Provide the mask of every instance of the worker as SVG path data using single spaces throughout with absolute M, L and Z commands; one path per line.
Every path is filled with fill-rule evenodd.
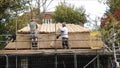
M 63 49 L 69 49 L 68 40 L 68 28 L 67 28 L 65 23 L 62 23 L 62 27 L 61 32 L 59 35 L 58 34 L 56 38 L 58 39 L 60 35 L 61 37 L 62 35 L 62 43 Z
M 34 47 L 36 47 L 37 46 L 38 38 L 37 30 L 38 26 L 34 19 L 33 18 L 29 24 L 31 37 L 32 45 Z
M 113 56 L 111 60 L 112 60 L 112 67 L 110 68 L 119 68 L 119 64 L 115 58 Z
M 12 34 L 12 42 L 15 42 L 16 40 L 16 34 L 14 34 L 16 33 Z

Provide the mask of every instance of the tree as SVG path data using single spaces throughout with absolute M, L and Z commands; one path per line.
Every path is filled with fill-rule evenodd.
M 110 17 L 109 21 L 106 21 L 105 25 L 104 26 L 101 30 L 102 30 L 101 33 L 102 33 L 102 37 L 103 41 L 107 43 L 109 46 L 111 43 L 111 46 L 114 40 L 114 37 L 115 37 L 115 42 L 116 44 L 120 42 L 120 37 L 119 39 L 120 33 L 120 28 L 119 30 L 120 26 L 118 26 L 120 23 L 120 21 L 117 21 L 114 17 Z M 114 36 L 114 35 L 115 35 L 115 36 Z
M 0 13 L 0 27 L 2 27 L 0 30 L 0 35 L 2 34 L 2 35 L 11 34 L 15 33 L 17 29 L 18 30 L 22 28 L 27 25 L 31 18 L 35 16 L 33 15 L 37 16 L 35 17 L 38 18 L 38 19 L 42 17 L 42 13 L 44 13 L 41 11 L 41 7 L 45 8 L 44 9 L 44 12 L 46 11 L 48 6 L 50 5 L 53 0 L 5 0 L 0 0 L 0 10 L 1 8 Z M 8 36 L 4 36 L 2 37 L 0 36 L 0 41 L 1 40 L 4 41 L 8 38 L 5 38 Z M 4 43 L 0 43 L 0 49 L 2 44 L 2 48 L 5 44 L 6 46 L 6 42 Z M 32 5 L 34 4 L 33 3 L 37 4 L 37 7 Z M 31 12 L 35 12 L 35 15 L 34 13 Z M 48 1 L 50 2 L 48 3 L 47 1 Z M 46 4 L 47 2 L 48 4 Z M 21 15 L 22 14 L 24 15 Z
M 72 23 L 76 24 L 85 23 L 87 20 L 85 14 L 85 10 L 83 8 L 77 9 L 74 8 L 74 6 L 68 5 L 64 4 L 66 3 L 61 3 L 61 4 L 57 6 L 54 14 L 53 17 L 56 23 L 57 22 L 61 22 Z
M 10 22 L 12 21 L 13 23 L 13 20 L 17 18 L 19 14 L 23 13 L 23 12 L 26 7 L 26 5 L 25 7 L 26 3 L 30 0 L 14 0 L 16 1 L 12 0 L 1 0 L 0 3 L 0 10 L 1 8 L 0 13 L 0 20 L 2 25 L 3 24 L 9 27 L 10 26 L 9 23 Z M 14 23 L 13 25 L 15 25 Z M 4 22 L 3 21 L 4 19 Z M 15 22 L 15 21 L 14 20 L 14 22 Z M 3 27 L 4 27 L 4 26 L 3 25 Z M 3 32 L 3 34 L 4 34 L 4 33 Z M 3 23 L 2 23 L 2 22 L 3 22 Z
M 31 12 L 31 19 L 32 17 L 37 18 L 39 24 L 42 24 L 42 18 L 44 13 L 47 11 L 50 4 L 51 4 L 53 0 L 32 0 L 28 3 L 29 4 L 30 12 Z M 36 4 L 36 6 L 33 6 L 33 2 Z M 36 13 L 37 10 L 37 13 Z M 34 13 L 35 12 L 35 13 Z M 35 13 L 36 13 L 36 14 Z
M 0 0 L 0 10 L 1 8 L 0 13 L 0 27 L 1 27 L 0 31 L 0 35 L 5 35 L 10 33 L 11 34 L 15 32 L 15 26 L 16 28 L 15 23 L 19 14 L 21 14 L 26 7 L 26 5 L 25 7 L 26 3 L 30 0 Z M 8 40 L 8 36 L 0 36 L 0 40 L 3 41 L 4 41 Z M 2 46 L 3 48 L 5 44 L 6 46 L 6 42 L 0 42 L 0 50 Z
M 117 10 L 116 9 L 120 7 L 120 0 L 107 0 L 106 4 L 107 2 L 107 4 L 110 8 L 108 11 L 108 12 L 113 13 Z
M 105 3 L 107 3 L 109 7 L 109 11 L 108 9 L 105 14 L 106 18 L 102 18 L 101 20 L 101 24 L 102 32 L 101 30 L 102 34 L 102 38 L 104 42 L 105 41 L 107 44 L 111 44 L 114 42 L 110 42 L 110 40 L 114 41 L 112 39 L 114 38 L 111 38 L 115 33 L 116 35 L 115 34 L 116 38 L 115 36 L 116 40 L 115 42 L 117 46 L 117 43 L 120 43 L 120 37 L 119 39 L 120 33 L 120 28 L 119 30 L 120 26 L 119 27 L 120 23 L 120 12 L 119 14 L 120 10 L 120 3 L 119 5 L 120 1 L 120 0 L 109 0 Z

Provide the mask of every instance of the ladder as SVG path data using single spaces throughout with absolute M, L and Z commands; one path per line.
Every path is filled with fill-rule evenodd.
M 120 53 L 117 53 L 116 56 L 117 61 L 120 63 Z M 118 49 L 120 52 L 120 44 L 118 42 Z
M 120 65 L 120 53 L 117 53 L 116 55 L 116 59 L 119 63 Z
M 114 56 L 116 61 L 119 62 L 120 65 L 120 52 L 116 52 L 116 51 L 120 51 L 120 45 L 118 43 L 118 46 L 115 46 L 113 42 L 113 48 Z

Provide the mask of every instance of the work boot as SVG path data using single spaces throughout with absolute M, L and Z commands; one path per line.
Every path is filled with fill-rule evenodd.
M 37 42 L 35 42 L 35 47 L 37 47 Z
M 67 47 L 68 50 L 69 48 L 69 46 L 65 46 Z
M 66 49 L 65 45 L 64 47 L 63 45 L 63 49 Z

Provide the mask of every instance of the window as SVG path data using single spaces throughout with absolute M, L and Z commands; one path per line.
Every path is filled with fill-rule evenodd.
M 21 59 L 21 68 L 28 68 L 28 59 L 27 58 L 25 59 Z

